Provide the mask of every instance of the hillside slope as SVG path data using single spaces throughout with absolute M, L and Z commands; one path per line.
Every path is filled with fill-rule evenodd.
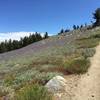
M 54 36 L 48 39 L 40 41 L 36 43 L 34 43 L 30 45 L 20 49 L 5 53 L 1 54 L 0 55 L 0 60 L 9 60 L 10 58 L 14 59 L 14 57 L 26 55 L 30 55 L 38 52 L 47 48 L 58 46 L 63 46 L 64 44 L 68 44 L 72 41 L 73 41 L 78 38 L 87 37 L 93 34 L 95 34 L 96 31 L 99 31 L 99 29 L 95 29 L 93 30 L 87 30 L 79 31 L 81 30 L 72 31 L 68 33 L 64 33 L 63 35 L 59 36 Z
M 1 54 L 0 55 L 0 60 L 5 60 L 18 56 L 28 55 L 26 54 L 30 55 L 34 53 L 36 53 L 40 51 L 49 47 L 49 48 L 52 47 L 58 46 L 62 46 L 66 43 L 74 40 L 74 39 L 79 37 L 79 35 L 75 34 L 71 35 L 73 34 L 68 34 L 70 35 L 62 36 L 55 36 L 45 40 L 40 41 L 36 43 L 34 43 L 30 45 L 20 49 L 5 53 Z
M 62 35 L 53 36 L 49 38 L 38 42 L 27 46 L 23 48 L 9 52 L 1 54 L 0 55 L 0 97 L 7 96 L 7 97 L 11 96 L 15 96 L 13 95 L 16 94 L 16 90 L 20 90 L 22 88 L 26 86 L 26 84 L 34 84 L 38 83 L 39 84 L 44 85 L 52 78 L 57 75 L 65 76 L 68 81 L 68 84 L 70 84 L 69 88 L 70 92 L 68 95 L 65 92 L 66 97 L 72 97 L 76 94 L 73 94 L 73 90 L 76 91 L 77 83 L 78 81 L 79 83 L 79 78 L 80 76 L 78 74 L 87 72 L 90 65 L 89 61 L 89 57 L 91 57 L 94 55 L 95 51 L 94 46 L 95 48 L 98 44 L 100 40 L 100 28 L 99 27 L 92 29 L 88 30 L 86 29 L 78 30 L 74 30 L 70 32 L 62 34 Z

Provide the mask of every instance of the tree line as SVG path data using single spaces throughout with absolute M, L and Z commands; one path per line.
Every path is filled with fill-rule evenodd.
M 91 21 L 92 25 L 90 25 L 90 26 L 85 23 L 85 25 L 73 25 L 73 30 L 76 30 L 84 28 L 90 29 L 95 27 L 100 26 L 100 8 L 97 8 L 93 14 L 93 19 L 94 17 L 95 22 Z M 64 29 L 66 30 L 63 29 L 62 28 L 58 34 L 59 35 L 70 31 L 70 29 Z
M 28 35 L 30 36 L 26 36 L 22 38 L 19 39 L 21 40 L 13 40 L 9 39 L 8 42 L 6 39 L 5 41 L 0 43 L 0 53 L 8 52 L 9 51 L 18 49 L 26 46 L 32 43 L 45 39 L 49 37 L 47 31 L 44 35 L 43 37 L 40 33 L 35 32 L 37 33 L 33 34 Z

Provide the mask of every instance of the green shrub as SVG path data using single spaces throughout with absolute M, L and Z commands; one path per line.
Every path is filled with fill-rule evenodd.
M 49 93 L 48 92 L 44 87 L 37 84 L 35 85 L 29 85 L 23 88 L 19 91 L 17 91 L 16 96 L 15 94 L 14 100 L 52 100 L 52 95 Z
M 96 47 L 99 43 L 100 39 L 98 38 L 87 38 L 85 39 L 80 39 L 76 41 L 76 43 L 79 49 L 80 48 L 92 48 Z
M 89 57 L 93 57 L 93 56 L 95 53 L 96 52 L 94 48 L 85 48 L 87 49 L 83 49 L 82 52 L 82 56 L 83 56 L 87 59 Z
M 90 65 L 90 62 L 86 59 L 82 58 L 78 58 L 76 59 L 72 59 L 74 60 L 67 61 L 64 63 L 64 67 L 66 71 L 72 74 L 78 74 L 87 72 L 88 69 Z
M 100 38 L 100 34 L 96 34 L 92 36 L 90 37 L 92 38 Z

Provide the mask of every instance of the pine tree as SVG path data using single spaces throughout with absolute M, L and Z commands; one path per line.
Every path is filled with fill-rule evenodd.
M 77 29 L 79 29 L 79 26 L 77 24 Z
M 44 39 L 45 39 L 49 37 L 47 31 L 44 35 Z
M 76 25 L 73 25 L 73 29 L 76 30 L 77 29 Z
M 93 17 L 96 21 L 94 24 L 94 26 L 100 26 L 100 8 L 97 8 L 94 14 L 92 15 L 95 17 Z
M 81 25 L 80 28 L 83 28 L 83 25 Z
M 60 34 L 64 33 L 64 29 L 61 29 L 60 33 L 62 33 Z

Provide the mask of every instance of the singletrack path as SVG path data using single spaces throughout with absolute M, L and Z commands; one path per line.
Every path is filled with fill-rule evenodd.
M 75 75 L 65 76 L 64 78 L 67 80 L 66 85 L 66 90 L 65 92 L 61 92 L 61 93 L 57 95 L 56 99 L 59 100 L 100 100 L 100 45 L 96 47 L 96 52 L 94 56 L 90 59 L 91 61 L 91 66 L 86 74 L 80 75 Z

